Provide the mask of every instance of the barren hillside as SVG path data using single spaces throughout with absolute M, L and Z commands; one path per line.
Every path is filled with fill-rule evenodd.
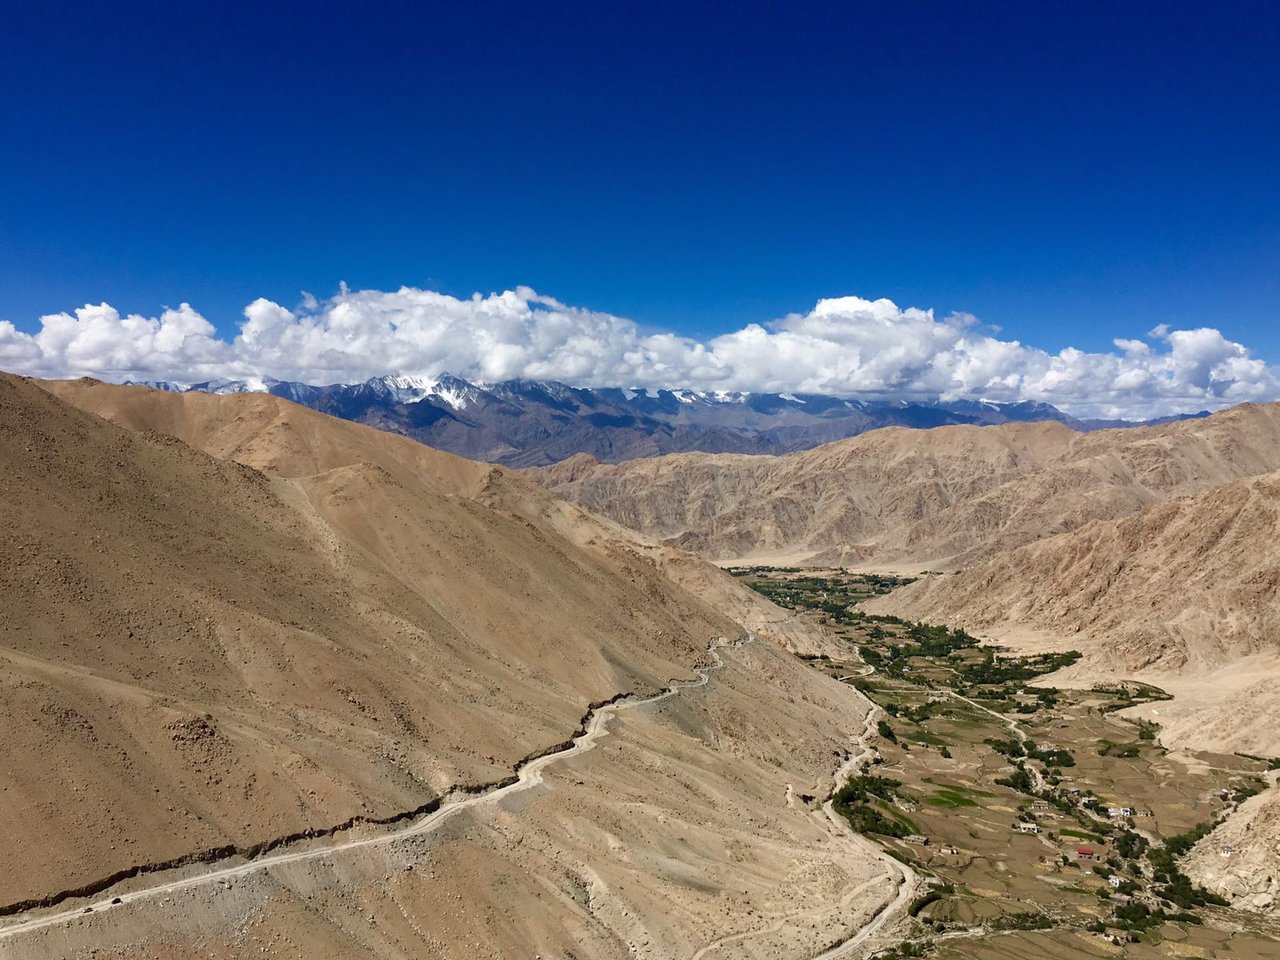
M 43 758 L 42 769 L 16 770 L 3 823 L 27 869 L 9 873 L 0 901 L 60 889 L 79 877 L 230 842 L 248 843 L 305 828 L 411 808 L 456 783 L 496 780 L 521 756 L 564 737 L 591 701 L 659 684 L 697 659 L 712 638 L 736 627 L 649 570 L 588 552 L 464 496 L 487 469 L 422 449 L 414 465 L 424 482 L 365 461 L 308 464 L 314 471 L 290 484 L 233 462 L 219 461 L 159 433 L 134 434 L 69 408 L 27 382 L 3 379 L 3 525 L 0 636 L 6 662 L 5 739 L 12 750 Z M 301 455 L 287 426 L 279 427 L 279 457 Z M 70 791 L 76 807 L 57 802 Z
M 685 551 L 662 546 L 651 539 L 553 495 L 518 472 L 474 462 L 432 449 L 415 441 L 320 414 L 277 397 L 262 394 L 214 395 L 198 393 L 180 395 L 82 380 L 43 382 L 42 387 L 74 405 L 135 431 L 153 431 L 176 437 L 215 457 L 233 460 L 312 490 L 330 470 L 382 470 L 416 498 L 420 487 L 449 500 L 467 498 L 509 519 L 519 518 L 527 530 L 562 536 L 608 564 L 620 565 L 630 578 L 651 578 L 655 565 L 676 582 L 687 584 L 698 597 L 748 629 L 759 631 L 795 650 L 818 650 L 824 642 L 821 633 L 810 626 L 794 623 L 757 595 Z M 368 550 L 370 531 L 384 529 L 377 519 L 363 516 L 380 505 L 380 499 L 351 496 L 344 501 L 355 508 L 343 516 L 326 506 L 326 521 L 338 522 Z M 378 545 L 380 560 L 400 562 Z M 481 576 L 487 576 L 491 568 L 480 563 Z
M 1151 668 L 1202 673 L 1253 655 L 1280 652 L 1276 639 L 1280 625 L 1280 558 L 1274 541 L 1280 526 L 1280 472 L 1222 485 L 1199 495 L 1158 504 L 1132 517 L 1096 523 L 1007 552 L 958 574 L 927 577 L 869 604 L 870 608 L 898 610 L 921 619 L 946 619 L 985 631 L 1010 623 L 1052 634 L 1068 644 L 1105 644 L 1105 656 L 1117 671 L 1131 672 Z
M 88 382 L 38 384 L 0 376 L 0 492 L 6 535 L 0 543 L 0 679 L 6 691 L 0 726 L 10 764 L 0 807 L 9 870 L 0 885 L 3 904 L 45 899 L 142 865 L 214 856 L 348 823 L 405 816 L 460 786 L 502 782 L 524 758 L 565 742 L 593 703 L 690 676 L 714 640 L 744 637 L 743 622 L 803 647 L 816 636 L 700 561 L 650 544 L 553 497 L 525 479 L 266 397 L 173 396 Z M 866 706 L 860 698 L 761 639 L 681 709 L 631 718 L 624 726 L 655 769 L 679 769 L 679 785 L 655 776 L 632 782 L 631 764 L 603 754 L 577 808 L 563 805 L 588 774 L 569 767 L 559 793 L 497 836 L 474 814 L 443 843 L 397 850 L 398 862 L 429 856 L 430 874 L 367 913 L 384 921 L 418 912 L 433 917 L 428 942 L 367 941 L 335 927 L 343 911 L 298 914 L 300 890 L 282 873 L 265 902 L 200 896 L 176 916 L 159 901 L 120 924 L 95 924 L 88 943 L 130 944 L 129 955 L 184 956 L 192 949 L 243 955 L 250 920 L 331 956 L 448 956 L 465 939 L 480 956 L 535 936 L 555 949 L 587 934 L 601 957 L 631 953 L 625 938 L 641 928 L 657 956 L 723 930 L 707 911 L 726 881 L 737 890 L 729 927 L 782 890 L 783 864 L 808 863 L 831 881 L 816 904 L 836 933 L 851 917 L 837 908 L 850 884 L 873 877 L 877 861 L 851 839 L 833 838 L 805 808 L 790 809 L 788 784 L 814 796 L 823 790 Z M 617 874 L 624 888 L 643 882 L 664 904 L 698 876 L 685 919 L 658 925 L 636 892 L 597 890 L 608 911 L 575 928 L 572 890 L 599 859 L 572 839 L 642 798 L 650 812 L 627 814 L 612 828 L 636 854 L 664 858 Z M 435 922 L 447 891 L 465 889 L 479 904 L 493 897 L 495 881 L 528 906 L 487 931 Z M 386 888 L 386 858 L 339 859 L 321 884 L 337 904 Z M 686 853 L 671 847 L 661 819 L 691 816 L 681 833 L 692 842 L 716 807 L 733 817 Z M 4 955 L 61 956 L 77 949 L 61 929 L 28 937 Z M 502 838 L 517 828 L 538 838 L 522 853 Z M 733 836 L 732 862 L 759 871 L 744 886 L 721 844 Z M 767 728 L 751 716 L 763 699 L 775 703 Z M 116 426 L 57 397 L 118 421 Z
M 957 574 L 930 576 L 868 604 L 869 609 L 923 620 L 944 620 L 999 639 L 1081 650 L 1086 658 L 1054 679 L 1059 684 L 1136 676 L 1174 693 L 1176 699 L 1141 710 L 1161 723 L 1163 741 L 1226 751 L 1241 750 L 1264 755 L 1280 754 L 1280 698 L 1275 697 L 1275 682 L 1280 673 L 1280 555 L 1275 544 L 1280 525 L 1280 472 L 1221 485 L 1196 496 L 1160 503 L 1131 518 L 1103 521 L 1008 552 Z
M 1078 434 L 1056 423 L 1010 424 L 994 427 L 947 427 L 926 431 L 887 429 L 784 457 L 684 454 L 605 465 L 580 457 L 530 473 L 552 490 L 638 531 L 719 560 L 807 562 L 923 569 L 952 569 L 1052 534 L 1075 529 L 1094 520 L 1127 516 L 1171 497 L 1196 493 L 1227 481 L 1280 468 L 1280 405 L 1243 405 L 1205 419 L 1132 430 Z

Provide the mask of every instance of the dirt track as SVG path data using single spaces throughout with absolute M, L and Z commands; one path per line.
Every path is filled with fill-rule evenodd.
M 195 888 L 227 887 L 231 881 L 291 864 L 331 858 L 348 851 L 384 845 L 433 833 L 465 810 L 497 801 L 542 785 L 544 772 L 553 764 L 593 749 L 608 733 L 608 721 L 620 712 L 665 701 L 682 691 L 707 685 L 713 672 L 725 666 L 717 648 L 729 645 L 720 642 L 707 649 L 714 663 L 697 670 L 694 680 L 674 681 L 655 696 L 615 701 L 593 710 L 570 746 L 530 760 L 519 767 L 515 781 L 480 794 L 460 798 L 400 829 L 369 836 L 350 838 L 319 847 L 274 853 L 248 862 L 220 867 L 137 890 L 106 893 L 91 902 L 57 912 L 27 916 L 0 927 L 0 941 L 11 940 L 36 931 L 67 924 L 89 913 L 101 914 L 131 903 L 159 898 Z M 886 868 L 883 875 L 865 881 L 846 891 L 841 902 L 850 907 L 878 886 L 896 884 L 897 894 L 875 913 L 852 936 L 820 954 L 818 960 L 855 956 L 861 947 L 897 920 L 920 882 L 912 869 L 885 855 L 872 841 L 856 836 L 855 841 Z M 832 778 L 835 787 L 875 751 L 871 744 L 880 710 L 873 708 L 867 715 L 853 752 Z M 693 956 L 697 960 L 716 956 L 722 948 L 773 932 L 808 916 L 804 910 L 780 918 L 771 928 L 732 933 L 703 946 Z M 834 832 L 848 838 L 849 830 L 828 799 L 821 810 Z M 754 642 L 754 635 L 736 645 Z
M 706 685 L 711 671 L 724 667 L 717 650 L 718 643 L 707 650 L 715 662 L 709 667 L 696 669 L 697 678 L 690 681 L 674 681 L 658 694 L 640 699 L 619 700 L 592 711 L 582 733 L 566 748 L 532 759 L 518 768 L 516 781 L 489 791 L 452 802 L 402 829 L 375 836 L 350 839 L 318 848 L 273 854 L 244 863 L 213 870 L 139 890 L 104 896 L 88 904 L 51 914 L 22 919 L 0 927 L 0 940 L 68 922 L 87 913 L 109 910 L 113 907 L 238 878 L 286 864 L 327 857 L 349 850 L 385 844 L 432 832 L 466 809 L 482 804 L 493 803 L 509 795 L 531 789 L 543 783 L 542 772 L 547 766 L 592 749 L 597 741 L 607 733 L 606 722 L 619 711 L 657 703 L 683 690 Z M 744 642 L 755 642 L 753 636 Z

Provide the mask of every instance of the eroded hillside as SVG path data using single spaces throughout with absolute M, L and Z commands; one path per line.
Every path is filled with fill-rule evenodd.
M 530 473 L 554 491 L 638 531 L 720 561 L 860 564 L 868 568 L 954 569 L 1017 546 L 1094 521 L 1132 515 L 1157 502 L 1202 491 L 1228 481 L 1280 468 L 1280 406 L 1243 405 L 1208 418 L 1148 428 L 1079 434 L 1057 423 L 1009 424 L 993 427 L 947 427 L 924 431 L 887 429 L 784 457 L 684 454 L 605 465 L 580 457 Z
M 868 609 L 928 620 L 942 619 L 993 636 L 1025 641 L 1039 636 L 1045 642 L 1080 649 L 1086 658 L 1062 677 L 1144 676 L 1179 695 L 1173 703 L 1159 708 L 1166 739 L 1174 742 L 1191 740 L 1210 748 L 1280 754 L 1280 740 L 1276 735 L 1280 704 L 1269 689 L 1280 655 L 1280 558 L 1273 542 L 1280 525 L 1280 474 L 1271 473 L 1156 505 L 1133 517 L 1101 522 L 1013 550 L 957 574 L 930 576 L 869 604 Z
M 0 955 L 54 957 L 104 945 L 135 957 L 234 956 L 276 950 L 349 957 L 510 956 L 532 945 L 554 956 L 588 944 L 590 956 L 680 956 L 733 932 L 749 954 L 815 955 L 898 895 L 881 855 L 816 809 L 868 708 L 855 692 L 815 673 L 772 641 L 820 647 L 821 633 L 788 617 L 709 566 L 563 504 L 527 480 L 266 397 L 171 396 L 86 382 L 43 385 L 0 377 L 0 458 L 6 531 L 2 550 L 4 734 L 12 767 L 0 804 L 8 862 L 3 902 L 40 901 L 142 865 L 194 859 L 235 864 L 290 835 L 317 833 L 322 856 L 204 884 L 199 863 L 122 881 L 123 905 L 24 933 L 0 924 Z M 341 836 L 379 838 L 383 818 L 413 824 L 413 812 L 509 781 L 523 758 L 569 744 L 596 702 L 655 690 L 710 666 L 708 647 L 722 643 L 716 676 L 662 704 L 618 714 L 589 753 L 551 768 L 522 792 L 462 811 L 438 831 L 322 855 Z M 803 918 L 796 928 L 758 929 L 765 904 Z M 196 880 L 168 894 L 167 876 Z

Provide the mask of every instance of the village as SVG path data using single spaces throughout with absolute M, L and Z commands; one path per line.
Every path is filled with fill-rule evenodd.
M 1087 943 L 1122 945 L 1135 957 L 1157 942 L 1214 940 L 1214 912 L 1226 902 L 1191 882 L 1178 861 L 1219 822 L 1262 787 L 1266 761 L 1237 755 L 1177 755 L 1161 747 L 1154 724 L 1129 720 L 1120 712 L 1129 706 L 1168 698 L 1161 690 L 1141 684 L 1110 684 L 1086 690 L 1057 689 L 1038 679 L 1074 660 L 1072 653 L 1010 657 L 962 632 L 863 615 L 857 600 L 892 587 L 891 577 L 865 581 L 851 574 L 771 571 L 740 576 L 768 582 L 762 591 L 799 611 L 807 610 L 850 646 L 850 658 L 810 657 L 813 666 L 862 690 L 880 709 L 878 752 L 863 768 L 858 789 L 835 801 L 854 826 L 932 879 L 931 891 L 911 908 L 922 933 L 932 935 L 942 957 L 945 944 L 976 926 L 1045 938 L 1043 956 L 1077 956 L 1036 931 L 1070 930 Z M 1247 942 L 1249 934 L 1237 932 L 1232 942 Z

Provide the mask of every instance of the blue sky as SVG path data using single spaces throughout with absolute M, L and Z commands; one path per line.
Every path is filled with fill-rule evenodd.
M 343 280 L 355 291 L 421 287 L 463 297 L 525 285 L 561 300 L 702 340 L 813 307 L 819 299 L 850 295 L 975 316 L 1043 350 L 1106 351 L 1157 326 L 1215 328 L 1269 362 L 1280 361 L 1276 306 L 1280 288 L 1280 6 L 1262 2 L 1128 4 L 1050 3 L 634 4 L 340 5 L 271 3 L 8 6 L 0 20 L 0 318 L 31 334 L 40 315 L 100 302 L 148 316 L 187 301 L 228 338 L 255 297 L 295 308 L 304 289 L 327 299 Z

